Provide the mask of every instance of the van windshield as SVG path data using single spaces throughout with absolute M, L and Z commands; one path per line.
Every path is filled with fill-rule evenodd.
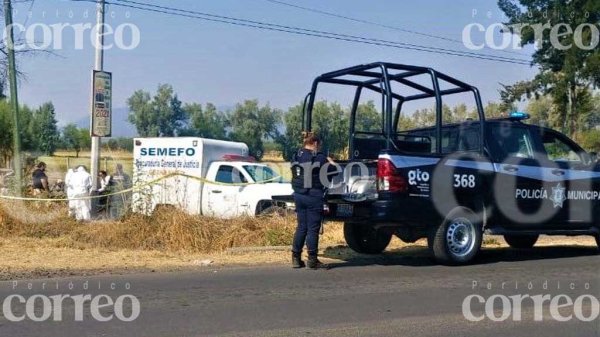
M 243 165 L 244 168 L 255 182 L 263 182 L 267 181 L 272 182 L 283 182 L 283 178 L 272 169 L 270 167 L 261 165 Z

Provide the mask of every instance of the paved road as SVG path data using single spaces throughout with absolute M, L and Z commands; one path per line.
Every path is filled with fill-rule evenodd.
M 575 318 L 565 322 L 556 322 L 546 304 L 536 322 L 533 301 L 524 299 L 520 320 L 469 322 L 463 315 L 462 304 L 467 295 L 478 294 L 486 299 L 493 295 L 540 294 L 556 295 L 565 294 L 574 300 L 586 293 L 600 299 L 600 257 L 593 248 L 539 248 L 531 252 L 520 252 L 503 249 L 485 250 L 476 265 L 461 267 L 434 266 L 427 258 L 390 255 L 375 259 L 355 260 L 337 264 L 327 271 L 293 270 L 283 266 L 251 268 L 206 269 L 195 272 L 92 277 L 55 280 L 7 282 L 0 283 L 0 299 L 16 293 L 28 298 L 36 294 L 54 295 L 59 294 L 107 294 L 114 300 L 124 294 L 132 294 L 140 300 L 141 309 L 139 317 L 134 322 L 122 322 L 115 319 L 109 322 L 95 322 L 87 302 L 82 322 L 74 322 L 75 308 L 72 301 L 65 301 L 62 307 L 62 321 L 33 322 L 29 319 L 19 322 L 10 322 L 4 317 L 0 317 L 0 336 L 283 336 L 582 336 L 600 336 L 600 318 L 588 323 Z M 582 303 L 580 315 L 593 316 L 595 308 L 591 299 Z M 474 300 L 472 309 L 475 316 L 482 316 L 485 306 Z M 16 316 L 24 314 L 25 305 L 14 302 L 13 308 Z M 503 313 L 499 296 L 492 314 L 499 318 Z M 43 316 L 42 298 L 38 298 L 34 315 Z M 99 310 L 105 317 L 114 312 L 112 306 Z M 575 313 L 572 306 L 559 311 L 564 316 Z M 126 301 L 124 316 L 131 314 L 130 302 Z M 82 290 L 87 280 L 88 290 Z

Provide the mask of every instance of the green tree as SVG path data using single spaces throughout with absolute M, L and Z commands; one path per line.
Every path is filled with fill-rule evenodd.
M 530 100 L 526 108 L 526 112 L 530 114 L 531 118 L 529 122 L 536 125 L 540 125 L 550 127 L 555 127 L 557 123 L 551 123 L 551 117 L 557 115 L 553 110 L 555 109 L 552 98 L 549 96 L 538 96 L 540 97 Z
M 128 121 L 135 126 L 138 134 L 142 137 L 153 137 L 159 135 L 158 121 L 158 117 L 153 108 L 150 93 L 141 90 L 137 90 L 132 96 L 128 98 L 127 103 L 129 110 Z
M 0 133 L 0 157 L 2 158 L 4 165 L 8 168 L 10 164 L 10 160 L 12 156 L 12 129 L 11 114 L 11 110 L 5 100 L 0 100 L 0 130 L 3 130 Z
M 313 111 L 313 130 L 320 138 L 322 142 L 322 151 L 328 155 L 337 158 L 348 157 L 349 123 L 349 113 L 348 109 L 343 109 L 341 105 L 337 103 L 327 103 L 325 100 L 315 103 Z
M 294 153 L 299 149 L 302 144 L 301 137 L 302 127 L 302 111 L 303 103 L 290 107 L 283 117 L 283 119 L 285 130 L 284 134 L 276 139 L 281 148 L 283 158 L 288 161 L 292 159 Z
M 505 117 L 507 116 L 509 112 L 516 110 L 516 107 L 512 103 L 507 105 L 502 103 L 494 102 L 488 102 L 484 108 L 484 111 L 486 119 L 491 119 Z M 476 113 L 476 111 L 473 112 Z
M 207 103 L 203 109 L 202 105 L 197 103 L 190 104 L 185 104 L 183 108 L 189 116 L 190 121 L 188 129 L 184 132 L 187 136 L 195 136 L 207 138 L 224 140 L 227 139 L 227 130 L 228 123 L 226 115 L 218 110 L 212 103 Z
M 163 84 L 158 87 L 156 94 L 151 98 L 150 93 L 140 90 L 136 91 L 127 101 L 129 111 L 128 120 L 136 127 L 138 134 L 142 137 L 177 136 L 185 129 L 188 118 L 186 111 L 182 107 L 182 103 L 174 92 L 173 87 L 167 84 Z
M 326 101 L 318 101 L 314 103 L 312 118 L 312 130 L 321 138 L 323 145 L 322 151 L 336 158 L 348 158 L 349 122 L 350 108 L 343 108 L 339 103 L 329 103 Z M 302 112 L 303 104 L 298 104 L 288 109 L 283 118 L 285 128 L 285 132 L 277 141 L 282 151 L 282 154 L 285 160 L 291 160 L 293 155 L 302 145 Z M 355 124 L 356 131 L 371 132 L 382 132 L 382 117 L 373 100 L 358 105 Z
M 382 118 L 382 114 L 378 110 L 375 105 L 374 101 L 370 100 L 370 101 L 358 105 L 357 109 L 355 125 L 355 129 L 359 131 L 370 132 L 381 132 L 383 127 Z
M 90 132 L 89 128 L 80 128 L 79 131 L 79 143 L 82 150 L 91 150 L 91 139 Z
M 416 127 L 430 127 L 436 125 L 436 111 L 432 108 L 425 108 L 416 110 L 412 115 L 412 118 Z
M 232 140 L 246 143 L 249 147 L 251 155 L 259 159 L 261 158 L 264 152 L 264 139 L 276 139 L 280 136 L 278 129 L 281 118 L 281 111 L 271 108 L 268 104 L 264 106 L 260 106 L 258 100 L 247 100 L 242 103 L 238 104 L 230 115 L 229 120 L 231 127 L 231 131 L 230 136 Z
M 582 141 L 581 143 L 582 147 L 588 151 L 593 152 L 600 153 L 600 130 L 596 129 L 592 129 L 583 133 L 582 137 Z
M 585 117 L 585 121 L 584 123 L 586 127 L 586 129 L 591 129 L 600 127 L 600 94 L 596 93 L 593 97 L 591 101 L 592 108 L 588 115 Z
M 52 155 L 57 148 L 58 142 L 60 137 L 55 116 L 55 108 L 51 102 L 47 102 L 34 111 L 32 117 L 30 126 L 31 134 L 33 137 L 35 150 L 47 155 Z
M 91 140 L 90 133 L 89 129 L 79 128 L 73 123 L 67 125 L 63 128 L 62 133 L 63 142 L 68 149 L 76 152 L 76 157 L 79 157 L 79 153 L 83 150 L 90 149 L 91 145 Z
M 511 32 L 521 31 L 521 45 L 537 44 L 537 48 L 533 55 L 533 64 L 539 65 L 539 73 L 533 80 L 520 82 L 504 88 L 502 96 L 504 102 L 509 103 L 520 100 L 524 95 L 529 98 L 531 94 L 548 94 L 552 96 L 556 115 L 555 120 L 560 122 L 561 130 L 572 135 L 578 131 L 584 114 L 586 102 L 582 102 L 589 93 L 589 87 L 597 87 L 600 83 L 600 52 L 598 48 L 582 48 L 576 45 L 574 30 L 582 24 L 588 24 L 588 28 L 581 36 L 584 47 L 597 42 L 589 27 L 594 26 L 600 21 L 600 3 L 596 0 L 557 1 L 553 0 L 499 0 L 498 5 L 508 18 Z M 558 29 L 558 34 L 554 37 L 561 46 L 551 42 L 551 29 L 538 29 L 545 25 L 554 27 L 560 24 L 565 24 Z M 536 30 L 544 32 L 540 36 L 536 36 Z
M 40 148 L 40 142 L 44 139 L 47 134 L 42 135 L 38 132 L 39 128 L 34 127 L 34 111 L 26 105 L 22 105 L 19 110 L 21 127 L 19 133 L 21 140 L 21 151 L 44 152 Z M 6 99 L 0 99 L 0 130 L 2 130 L 0 137 L 0 159 L 8 166 L 12 156 L 12 134 L 13 130 L 12 121 L 12 109 L 9 103 Z M 57 145 L 58 139 L 52 144 Z M 37 110 L 41 110 L 44 107 L 41 107 Z
M 19 121 L 21 127 L 19 131 L 21 143 L 21 151 L 27 151 L 38 152 L 38 143 L 37 138 L 35 135 L 35 130 L 33 129 L 34 123 L 34 112 L 28 105 L 22 105 L 19 110 Z

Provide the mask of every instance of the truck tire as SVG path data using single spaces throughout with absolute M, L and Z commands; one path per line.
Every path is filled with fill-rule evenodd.
M 529 249 L 533 247 L 537 241 L 540 235 L 504 235 L 504 239 L 511 248 L 522 249 Z
M 476 218 L 475 214 L 469 209 L 460 207 L 451 211 L 445 220 L 431 232 L 428 238 L 428 244 L 433 256 L 438 263 L 449 265 L 460 265 L 469 263 L 477 254 L 481 248 L 483 232 L 481 223 Z
M 359 253 L 366 254 L 378 254 L 384 251 L 390 242 L 393 234 L 378 230 L 370 226 L 350 222 L 346 222 L 344 225 L 344 237 L 346 242 L 351 249 Z
M 294 212 L 284 207 L 274 205 L 263 209 L 257 212 L 257 216 L 269 216 L 284 217 L 292 214 Z
M 285 206 L 272 201 L 264 200 L 265 201 L 260 201 L 257 205 L 255 213 L 256 216 L 275 216 L 284 217 L 293 214 L 294 212 Z

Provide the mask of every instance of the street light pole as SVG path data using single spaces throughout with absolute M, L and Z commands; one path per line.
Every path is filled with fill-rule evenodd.
M 12 10 L 11 0 L 4 0 L 5 26 L 7 37 L 7 48 L 9 67 L 8 72 L 9 78 L 11 105 L 12 105 L 13 137 L 13 152 L 14 170 L 17 186 L 16 191 L 17 195 L 21 195 L 22 180 L 21 155 L 20 150 L 21 150 L 19 118 L 19 110 L 17 88 L 17 81 L 15 55 Z
M 105 0 L 97 0 L 97 32 L 95 48 L 96 49 L 95 58 L 95 71 L 103 71 L 103 57 L 104 35 L 105 7 Z M 100 163 L 100 148 L 101 138 L 91 134 L 91 164 L 92 186 L 94 190 L 98 190 L 98 174 Z M 90 125 L 90 133 L 93 129 L 93 125 Z M 91 113 L 95 112 L 93 107 Z M 93 120 L 92 115 L 89 120 Z M 92 88 L 94 85 L 92 82 Z M 94 100 L 92 96 L 92 102 Z

